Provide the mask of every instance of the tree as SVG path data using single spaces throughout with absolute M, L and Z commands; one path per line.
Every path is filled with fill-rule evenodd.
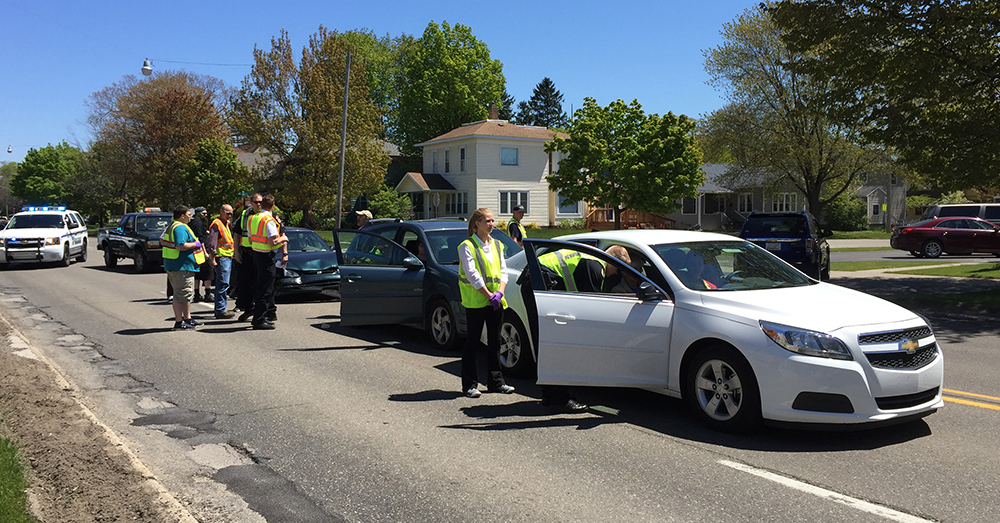
M 412 203 L 408 194 L 398 194 L 393 188 L 383 185 L 373 198 L 370 199 L 369 206 L 374 216 L 382 218 L 399 218 L 405 220 L 411 219 L 412 211 Z
M 515 120 L 517 116 L 516 111 L 517 104 L 515 98 L 511 95 L 505 89 L 502 96 L 500 109 L 499 110 L 499 119 L 510 121 L 512 123 L 520 123 Z
M 13 195 L 10 190 L 10 183 L 17 171 L 19 165 L 15 162 L 10 162 L 4 161 L 0 163 L 0 205 L 3 215 L 9 215 L 12 210 L 19 209 L 22 204 L 22 200 Z
M 551 79 L 545 77 L 534 89 L 531 97 L 524 108 L 526 113 L 520 116 L 525 119 L 518 118 L 520 124 L 562 129 L 568 124 L 568 118 L 562 107 L 563 95 L 556 89 Z
M 261 188 L 274 193 L 284 209 L 312 209 L 329 212 L 336 208 L 345 74 L 347 51 L 357 52 L 347 38 L 329 32 L 321 25 L 318 32 L 310 37 L 308 46 L 303 49 L 300 62 L 296 64 L 287 32 L 283 31 L 277 39 L 272 38 L 270 50 L 254 49 L 255 66 L 234 98 L 228 120 L 234 135 L 240 142 L 257 144 L 264 153 L 265 160 L 254 174 Z M 350 72 L 346 154 L 344 174 L 344 202 L 347 206 L 353 195 L 374 192 L 382 183 L 388 161 L 380 140 L 381 115 L 369 96 L 364 62 L 352 63 Z
M 828 85 L 808 75 L 786 69 L 784 65 L 798 56 L 786 48 L 779 38 L 780 32 L 767 13 L 760 8 L 749 9 L 722 29 L 723 44 L 706 52 L 705 66 L 712 84 L 726 92 L 729 103 L 706 118 L 700 131 L 707 139 L 706 147 L 716 156 L 723 146 L 737 164 L 720 182 L 732 187 L 762 184 L 767 188 L 789 183 L 805 196 L 810 211 L 822 219 L 823 206 L 856 187 L 859 175 L 887 163 L 887 152 L 860 147 L 850 139 L 850 131 L 828 119 L 823 97 Z
M 10 181 L 10 190 L 13 195 L 30 203 L 53 205 L 59 204 L 70 205 L 69 198 L 71 194 L 66 184 L 68 180 L 74 178 L 83 160 L 84 152 L 63 142 L 55 146 L 49 145 L 40 149 L 30 149 L 23 160 L 18 166 Z
M 187 202 L 182 198 L 188 188 L 183 186 L 183 172 L 199 141 L 205 138 L 225 139 L 228 135 L 220 109 L 227 92 L 223 83 L 216 78 L 172 71 L 158 72 L 144 81 L 128 75 L 122 81 L 93 94 L 88 101 L 90 112 L 88 119 L 95 139 L 90 148 L 97 162 L 96 174 L 104 178 L 111 189 L 107 198 L 123 200 L 134 207 L 141 202 L 158 202 L 164 207 Z
M 1000 13 L 994 0 L 931 0 L 920 2 L 903 0 L 788 0 L 776 4 L 770 9 L 778 26 L 784 30 L 783 40 L 796 55 L 790 62 L 795 70 L 811 74 L 828 85 L 823 100 L 836 121 L 857 127 L 866 139 L 895 148 L 910 167 L 934 179 L 942 188 L 965 188 L 1000 184 L 1000 139 L 996 136 L 1000 123 L 1000 97 L 996 88 L 1000 80 Z
M 332 30 L 328 36 L 341 37 L 353 47 L 352 68 L 357 64 L 362 64 L 366 80 L 369 98 L 377 109 L 381 119 L 379 130 L 379 139 L 392 140 L 398 135 L 398 109 L 400 94 L 402 67 L 400 56 L 400 49 L 413 43 L 413 36 L 403 35 L 394 39 L 387 36 L 379 37 L 369 30 L 353 30 L 341 33 Z
M 501 61 L 491 59 L 488 47 L 473 36 L 470 28 L 459 23 L 452 26 L 445 22 L 439 25 L 431 21 L 418 41 L 402 50 L 403 82 L 400 91 L 399 122 L 399 145 L 406 156 L 417 156 L 422 153 L 415 145 L 456 128 L 465 123 L 482 120 L 488 116 L 488 108 L 492 103 L 501 106 L 505 83 Z
M 239 160 L 234 150 L 224 141 L 217 139 L 205 139 L 200 141 L 186 167 L 184 175 L 186 186 L 190 188 L 185 200 L 212 210 L 220 208 L 222 204 L 231 203 L 239 199 L 239 194 L 250 190 L 249 175 L 246 168 Z
M 683 197 L 696 197 L 698 187 L 704 180 L 704 174 L 700 171 L 701 155 L 695 145 L 693 136 L 694 122 L 685 116 L 645 114 L 637 100 L 627 105 L 619 99 L 605 107 L 599 106 L 593 98 L 585 98 L 583 107 L 577 111 L 569 127 L 569 139 L 558 136 L 546 145 L 546 152 L 558 151 L 569 155 L 560 160 L 557 172 L 548 177 L 549 187 L 563 197 L 586 201 L 592 205 L 614 209 L 616 230 L 621 228 L 621 211 L 626 209 L 659 214 L 669 214 L 678 208 L 676 201 Z

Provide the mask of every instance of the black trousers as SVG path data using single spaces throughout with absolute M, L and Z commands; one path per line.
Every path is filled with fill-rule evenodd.
M 254 311 L 252 324 L 261 324 L 276 313 L 274 289 L 277 271 L 276 262 L 281 251 L 258 252 L 254 250 L 253 257 L 256 273 L 254 292 Z
M 236 263 L 234 259 L 234 269 L 237 283 L 236 294 L 237 294 L 235 307 L 243 311 L 252 311 L 254 308 L 254 293 L 256 278 L 257 277 L 254 262 L 253 250 L 249 247 L 239 246 L 242 263 Z
M 496 390 L 505 384 L 501 369 L 500 356 L 500 330 L 502 323 L 504 309 L 495 310 L 490 306 L 466 309 L 468 330 L 462 358 L 462 390 L 466 391 L 478 385 L 477 358 L 479 351 L 482 346 L 481 339 L 482 329 L 485 324 L 487 331 L 486 360 L 489 374 L 487 384 L 488 390 Z

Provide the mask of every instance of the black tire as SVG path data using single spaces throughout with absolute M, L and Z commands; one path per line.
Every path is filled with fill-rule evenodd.
M 909 253 L 913 256 L 917 258 L 919 258 L 923 257 L 923 254 L 921 252 L 917 251 L 909 251 Z
M 448 302 L 442 299 L 439 299 L 434 301 L 428 310 L 427 323 L 427 329 L 431 336 L 431 340 L 437 347 L 446 351 L 456 350 L 458 346 L 457 324 L 455 316 Z
M 717 431 L 731 433 L 743 433 L 758 427 L 762 422 L 759 388 L 754 374 L 748 362 L 738 351 L 726 345 L 713 345 L 700 350 L 690 362 L 685 373 L 683 395 L 684 399 L 704 424 Z
M 104 254 L 104 260 L 105 266 L 109 268 L 113 268 L 117 266 L 118 262 L 118 258 L 111 249 L 110 245 L 105 245 L 103 250 Z
M 139 248 L 135 252 L 133 256 L 134 266 L 135 272 L 140 274 L 146 272 L 148 269 L 149 264 L 146 258 L 145 253 L 143 249 Z
M 823 267 L 820 272 L 820 281 L 826 281 L 830 279 L 830 262 L 828 257 L 826 264 Z
M 88 254 L 87 249 L 88 251 L 88 240 L 84 239 L 80 253 L 77 254 L 76 261 L 82 263 L 87 261 Z
M 72 261 L 70 254 L 69 244 L 67 242 L 64 246 L 62 259 L 59 262 L 61 266 L 67 267 L 71 265 Z
M 531 353 L 529 338 L 521 320 L 509 309 L 505 312 L 500 331 L 500 355 L 501 365 L 504 375 L 523 377 L 529 377 L 533 375 L 536 369 L 534 359 Z
M 943 252 L 943 245 L 939 241 L 935 240 L 929 240 L 923 244 L 921 251 L 924 257 L 931 258 L 938 258 Z

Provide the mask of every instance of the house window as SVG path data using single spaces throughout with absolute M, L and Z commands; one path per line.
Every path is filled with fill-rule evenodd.
M 525 206 L 525 213 L 529 214 L 528 198 L 529 192 L 509 192 L 501 191 L 499 194 L 499 214 L 510 214 L 513 207 L 519 204 Z
M 684 197 L 682 201 L 682 214 L 688 214 L 692 215 L 697 213 L 697 202 L 696 198 L 688 197 Z
M 753 211 L 753 204 L 752 193 L 743 193 L 738 196 L 738 212 L 744 213 L 748 213 Z
M 436 151 L 432 152 L 432 163 L 431 172 L 435 174 L 439 173 L 438 172 L 438 153 L 439 152 Z
M 580 203 L 579 201 L 560 196 L 558 196 L 558 214 L 563 215 L 571 215 L 580 216 Z
M 468 198 L 467 193 L 450 193 L 444 195 L 444 215 L 453 216 L 463 216 L 468 214 Z
M 797 208 L 797 193 L 774 193 L 772 200 L 772 212 L 794 212 Z
M 461 146 L 460 151 L 460 171 L 458 172 L 465 172 L 466 168 L 466 148 Z
M 880 203 L 876 203 L 872 205 L 872 216 L 878 216 L 880 213 Z
M 501 147 L 501 165 L 509 165 L 514 166 L 518 165 L 518 148 L 511 148 Z
M 890 180 L 891 185 L 896 185 L 898 184 L 898 180 L 896 174 L 892 174 L 891 177 L 891 182 Z
M 447 149 L 444 152 L 444 173 L 450 173 L 450 151 L 451 150 Z
M 706 194 L 704 197 L 704 214 L 718 214 L 721 208 L 719 195 L 715 194 Z

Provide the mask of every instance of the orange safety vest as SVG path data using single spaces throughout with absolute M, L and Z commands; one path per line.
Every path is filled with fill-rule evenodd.
M 229 228 L 227 225 L 217 218 L 211 223 L 210 228 L 215 227 L 219 232 L 219 237 L 216 249 L 216 255 L 220 257 L 233 257 L 234 251 L 234 240 Z
M 277 250 L 282 248 L 282 244 L 271 245 L 267 233 L 267 224 L 277 222 L 269 212 L 263 211 L 252 216 L 249 223 L 250 235 L 250 243 L 254 251 L 265 252 Z

